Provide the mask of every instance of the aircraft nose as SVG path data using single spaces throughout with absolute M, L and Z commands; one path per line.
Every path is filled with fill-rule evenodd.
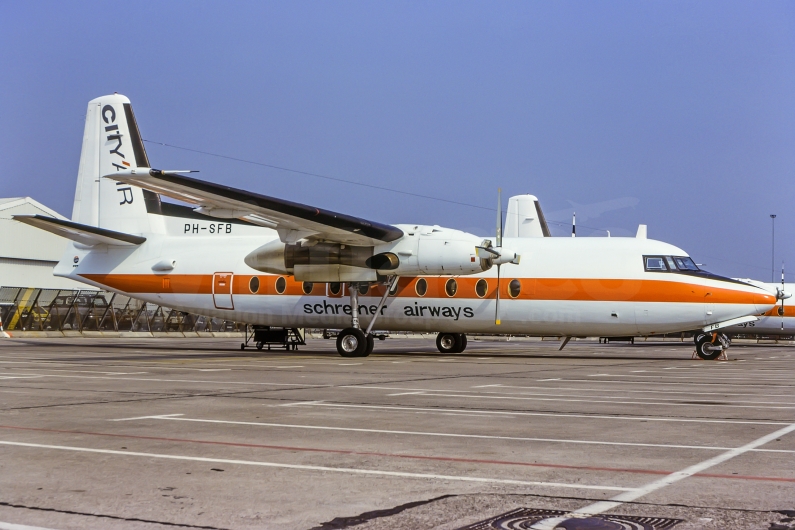
M 767 293 L 757 293 L 754 297 L 754 303 L 758 314 L 765 313 L 771 309 L 776 305 L 777 301 L 776 297 L 774 295 Z

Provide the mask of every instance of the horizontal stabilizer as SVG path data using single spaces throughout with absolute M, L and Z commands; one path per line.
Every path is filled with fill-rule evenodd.
M 146 241 L 145 237 L 138 236 L 100 228 L 70 221 L 53 218 L 41 215 L 14 215 L 12 219 L 55 234 L 85 245 L 91 246 L 100 244 L 119 245 L 140 245 Z

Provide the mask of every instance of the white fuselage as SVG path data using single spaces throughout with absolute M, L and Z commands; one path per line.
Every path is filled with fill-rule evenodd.
M 645 271 L 643 256 L 687 256 L 681 249 L 658 241 L 635 238 L 505 238 L 503 245 L 521 256 L 520 264 L 502 264 L 500 287 L 500 326 L 495 325 L 496 268 L 470 275 L 401 277 L 395 295 L 389 297 L 377 320 L 376 329 L 391 330 L 577 336 L 614 336 L 659 334 L 693 329 L 747 315 L 762 314 L 774 307 L 775 295 L 752 285 L 706 275 Z M 169 307 L 254 324 L 291 327 L 344 328 L 351 325 L 349 296 L 344 285 L 336 295 L 331 284 L 315 283 L 311 289 L 287 275 L 277 287 L 278 275 L 262 273 L 248 266 L 243 259 L 255 249 L 278 238 L 276 231 L 242 223 L 147 214 L 154 233 L 145 233 L 146 242 L 136 247 L 103 245 L 85 249 L 73 243 L 56 269 L 56 274 Z M 384 290 L 380 285 L 359 297 L 362 325 L 367 326 Z M 404 231 L 407 245 L 422 232 L 412 225 L 396 225 Z M 456 293 L 450 297 L 444 287 L 451 277 L 456 281 Z M 424 296 L 418 294 L 417 284 L 423 278 L 427 286 Z M 478 280 L 486 280 L 485 292 L 476 290 Z M 518 293 L 509 286 L 514 279 L 519 281 Z M 163 270 L 162 263 L 174 263 L 172 270 Z M 437 237 L 444 237 L 444 227 L 435 231 Z

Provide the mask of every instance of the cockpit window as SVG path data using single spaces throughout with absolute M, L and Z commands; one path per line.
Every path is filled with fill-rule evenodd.
M 669 268 L 667 268 L 663 257 L 659 256 L 645 256 L 644 258 L 646 271 L 661 272 L 667 272 Z
M 670 256 L 665 256 L 666 261 L 668 266 L 670 270 L 675 271 L 677 270 L 677 268 L 673 258 Z
M 696 271 L 700 270 L 698 267 L 690 257 L 673 257 L 679 270 L 686 271 Z

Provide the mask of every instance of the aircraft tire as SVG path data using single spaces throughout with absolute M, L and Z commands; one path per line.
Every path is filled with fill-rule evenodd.
M 460 338 L 459 342 L 459 346 L 456 352 L 457 353 L 461 353 L 466 349 L 468 340 L 466 334 L 458 334 Z
M 713 360 L 719 357 L 722 352 L 721 350 L 712 350 L 708 349 L 708 345 L 712 345 L 712 335 L 709 333 L 700 333 L 695 335 L 696 354 L 703 360 Z
M 371 335 L 369 333 L 366 337 L 366 347 L 364 353 L 360 356 L 365 357 L 369 356 L 372 352 L 374 348 L 374 337 Z
M 339 332 L 336 342 L 337 352 L 344 357 L 359 357 L 363 356 L 367 348 L 367 340 L 363 331 L 356 328 L 346 328 Z
M 460 353 L 461 339 L 461 334 L 440 332 L 437 336 L 436 342 L 437 348 L 441 353 Z

